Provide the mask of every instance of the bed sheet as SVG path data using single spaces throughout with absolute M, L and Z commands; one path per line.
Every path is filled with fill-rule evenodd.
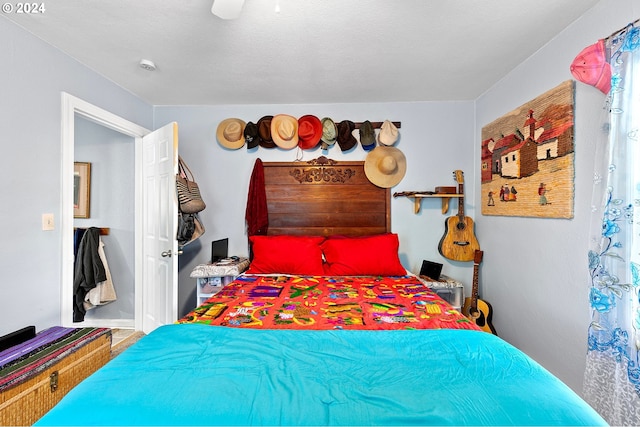
M 181 319 L 179 323 L 201 323 L 213 325 L 243 328 L 296 329 L 479 329 L 475 324 L 457 311 L 415 276 L 380 277 L 376 276 L 305 276 L 277 275 L 243 275 Z
M 195 324 L 174 324 L 158 328 L 76 387 L 35 425 L 477 425 L 605 425 L 604 420 L 569 388 L 527 356 L 496 336 L 473 330 L 325 330 L 319 331 L 242 329 Z

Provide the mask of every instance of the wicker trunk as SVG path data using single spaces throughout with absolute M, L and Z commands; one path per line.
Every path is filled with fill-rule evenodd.
M 0 392 L 0 426 L 20 426 L 31 425 L 58 403 L 63 396 L 80 382 L 110 360 L 111 333 L 105 333 L 57 362 L 27 381 Z

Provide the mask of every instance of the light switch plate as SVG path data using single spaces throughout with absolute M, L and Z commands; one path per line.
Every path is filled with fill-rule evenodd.
M 46 214 L 42 214 L 42 230 L 45 231 L 49 231 L 54 230 L 55 226 L 54 225 L 54 214 L 52 213 L 44 213 Z

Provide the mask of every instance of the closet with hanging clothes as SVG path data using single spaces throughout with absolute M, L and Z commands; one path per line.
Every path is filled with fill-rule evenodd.
M 135 298 L 136 294 L 135 243 L 136 226 L 135 221 L 136 202 L 135 149 L 135 139 L 76 115 L 74 123 L 74 161 L 90 164 L 89 188 L 85 196 L 88 200 L 86 216 L 76 216 L 74 211 L 74 254 L 69 254 L 74 259 L 73 280 L 66 283 L 70 292 L 66 295 L 67 303 L 72 303 L 63 314 L 65 321 L 72 322 L 74 326 L 88 326 L 122 328 L 135 328 Z M 84 252 L 81 259 L 78 252 L 83 249 L 83 237 L 87 244 L 93 241 L 93 247 L 97 251 Z M 92 241 L 86 234 L 90 230 L 98 235 Z M 97 249 L 103 252 L 102 258 Z M 95 263 L 95 269 L 90 268 Z
M 91 228 L 74 228 L 74 268 L 73 299 L 73 322 L 83 322 L 86 312 L 96 307 L 115 301 L 117 297 L 104 249 L 104 243 L 101 236 L 108 235 L 109 230 L 105 228 L 89 227 Z

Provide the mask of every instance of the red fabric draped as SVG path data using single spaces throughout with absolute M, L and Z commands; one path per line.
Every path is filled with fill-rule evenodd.
M 258 158 L 255 162 L 253 171 L 250 180 L 245 217 L 247 224 L 247 230 L 248 236 L 259 235 L 266 235 L 268 228 L 268 215 L 265 186 L 264 169 L 262 161 Z

